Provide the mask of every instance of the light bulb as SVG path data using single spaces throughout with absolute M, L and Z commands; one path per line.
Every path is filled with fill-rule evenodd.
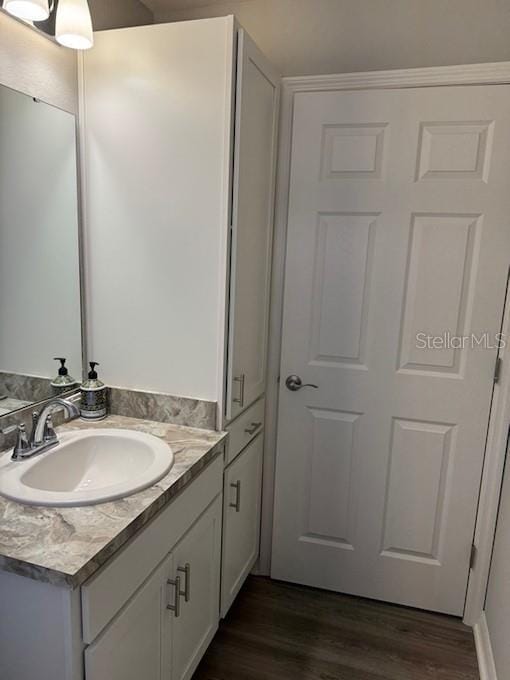
M 26 21 L 37 22 L 44 21 L 48 19 L 50 15 L 49 4 L 48 0 L 3 0 L 3 7 L 7 12 L 16 17 Z
M 87 0 L 59 0 L 56 17 L 56 23 L 55 36 L 57 41 L 64 46 L 72 49 L 83 50 L 93 47 L 93 33 L 92 22 Z

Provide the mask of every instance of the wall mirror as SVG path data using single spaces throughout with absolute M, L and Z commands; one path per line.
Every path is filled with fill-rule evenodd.
M 80 240 L 78 210 L 76 132 L 75 117 L 71 114 L 0 85 L 0 417 L 36 402 L 76 389 L 82 375 L 82 332 L 80 278 Z M 65 358 L 68 375 L 55 380 L 61 363 L 55 357 Z M 77 381 L 70 385 L 69 375 Z

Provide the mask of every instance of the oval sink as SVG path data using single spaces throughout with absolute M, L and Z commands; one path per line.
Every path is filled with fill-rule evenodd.
M 0 465 L 0 494 L 19 502 L 35 505 L 60 506 L 78 506 L 110 501 L 130 495 L 148 487 L 160 480 L 172 468 L 174 457 L 171 448 L 162 440 L 152 435 L 135 431 L 114 429 L 61 432 L 59 444 L 45 453 L 23 461 L 14 462 L 10 460 L 10 454 L 6 454 Z

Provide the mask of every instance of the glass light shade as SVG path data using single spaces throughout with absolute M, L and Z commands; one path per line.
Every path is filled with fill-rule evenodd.
M 12 15 L 23 20 L 35 22 L 44 21 L 48 19 L 50 15 L 49 4 L 49 0 L 4 0 L 2 7 Z
M 64 46 L 70 48 L 79 50 L 90 49 L 93 45 L 93 31 L 90 11 L 88 5 L 87 0 L 59 0 L 56 17 L 56 23 L 55 36 L 57 41 Z

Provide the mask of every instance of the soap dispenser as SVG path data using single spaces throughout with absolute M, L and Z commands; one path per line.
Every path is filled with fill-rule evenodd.
M 101 420 L 105 418 L 107 414 L 107 389 L 103 382 L 99 380 L 95 367 L 99 365 L 97 362 L 89 362 L 90 368 L 88 375 L 88 379 L 83 382 L 80 389 L 81 394 L 80 405 L 81 418 L 91 421 Z
M 62 364 L 61 365 L 58 371 L 58 374 L 51 383 L 51 387 L 52 387 L 55 394 L 60 394 L 67 391 L 76 385 L 77 385 L 77 381 L 69 375 L 67 367 L 65 366 L 66 358 L 62 357 L 57 357 L 53 360 L 58 361 Z

